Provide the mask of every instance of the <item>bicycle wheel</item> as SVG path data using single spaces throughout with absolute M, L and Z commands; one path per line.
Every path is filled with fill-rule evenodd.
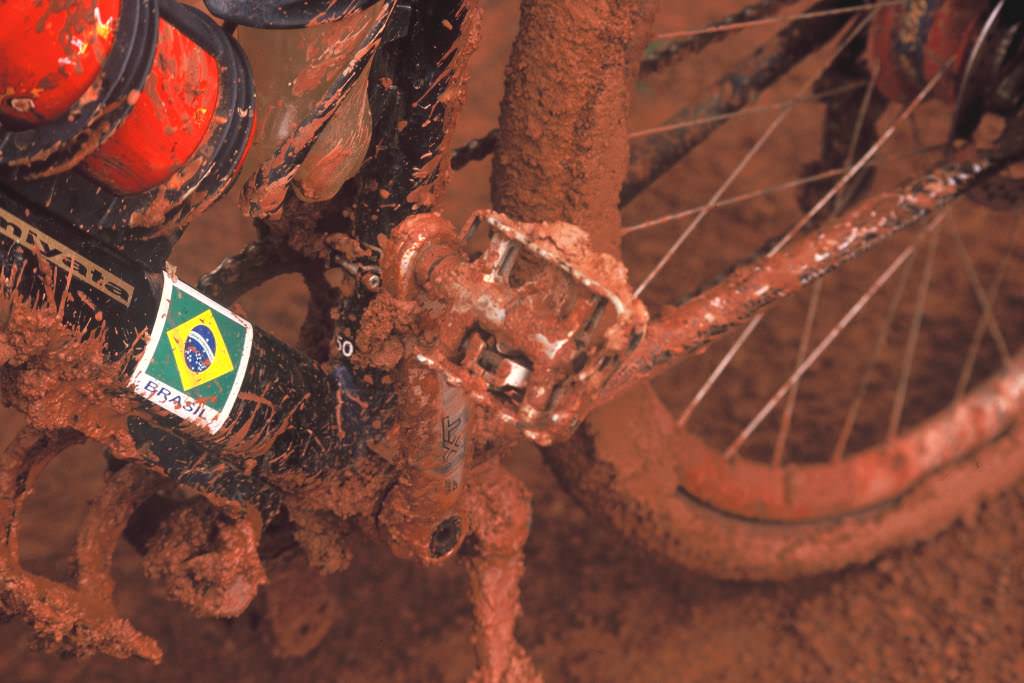
M 662 169 L 676 167 L 626 210 L 623 250 L 639 291 L 651 306 L 668 305 L 640 351 L 641 376 L 675 351 L 686 359 L 653 383 L 635 388 L 596 413 L 568 445 L 547 449 L 547 460 L 570 491 L 589 509 L 607 517 L 626 535 L 690 568 L 727 578 L 788 578 L 868 561 L 884 550 L 931 536 L 1024 475 L 1019 418 L 1024 407 L 1024 357 L 1022 244 L 1012 215 L 993 212 L 995 201 L 946 203 L 976 186 L 986 171 L 925 208 L 930 188 L 963 180 L 964 167 L 942 167 L 949 129 L 962 123 L 965 90 L 983 90 L 985 56 L 1019 27 L 999 3 L 979 3 L 945 36 L 917 33 L 917 48 L 930 48 L 912 89 L 899 93 L 883 54 L 894 27 L 926 30 L 911 3 L 820 2 L 775 20 L 801 19 L 715 83 L 700 75 L 735 58 L 724 49 L 691 59 L 650 90 L 664 93 L 669 78 L 698 102 L 658 126 L 649 126 L 653 98 L 637 95 L 640 129 L 631 135 L 633 159 L 623 198 L 629 200 Z M 1017 113 L 1015 103 L 971 128 L 978 145 L 1006 144 L 998 128 Z M 964 2 L 925 2 L 933 16 L 963 18 Z M 841 250 L 863 251 L 881 237 L 889 238 L 855 260 L 833 257 Z M 734 15 L 746 18 L 788 3 L 760 3 Z M 664 41 L 701 39 L 701 31 L 665 32 Z M 982 186 L 1014 187 L 1012 178 L 1002 175 Z M 658 61 L 667 49 L 656 42 L 647 59 Z M 792 295 L 765 313 L 762 307 L 786 293 Z M 1005 53 L 1000 64 L 1012 71 L 1014 56 Z M 898 212 L 901 202 L 914 204 L 915 212 Z

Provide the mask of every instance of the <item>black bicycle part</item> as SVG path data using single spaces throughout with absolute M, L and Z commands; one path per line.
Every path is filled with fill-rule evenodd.
M 87 335 L 103 334 L 107 361 L 113 362 L 131 352 L 157 311 L 157 285 L 139 265 L 101 242 L 88 238 L 50 212 L 26 204 L 0 186 L 0 257 L 7 266 L 4 270 L 5 281 L 12 283 L 20 297 L 40 305 L 52 296 L 52 306 L 63 301 L 63 325 Z M 70 292 L 68 274 L 73 268 L 80 277 L 70 278 Z
M 289 196 L 290 183 L 325 127 L 333 116 L 345 95 L 374 58 L 381 42 L 395 32 L 388 28 L 399 0 L 381 0 L 384 4 L 377 22 L 369 28 L 360 44 L 355 47 L 353 60 L 337 75 L 303 119 L 293 129 L 289 136 L 276 147 L 269 160 L 264 160 L 246 184 L 242 200 L 248 204 L 248 214 L 254 217 L 264 218 L 276 214 Z M 378 48 L 370 49 L 376 42 Z
M 849 14 L 834 14 L 830 12 L 863 3 L 859 0 L 819 0 L 807 9 L 808 13 L 822 12 L 822 15 L 790 24 L 743 62 L 708 88 L 703 100 L 682 109 L 663 121 L 666 129 L 662 132 L 633 139 L 630 145 L 630 169 L 620 193 L 620 206 L 625 206 L 696 148 L 716 130 L 732 118 L 728 116 L 752 103 L 764 91 L 833 38 L 849 21 Z M 682 126 L 672 125 L 701 118 L 704 123 Z
M 439 0 L 431 3 L 416 3 L 396 8 L 395 13 L 410 11 L 407 33 L 379 47 L 371 70 L 369 95 L 373 121 L 370 153 L 357 175 L 347 182 L 330 206 L 353 217 L 348 229 L 362 244 L 378 247 L 379 239 L 412 214 L 431 210 L 429 188 L 438 180 L 443 169 L 435 158 L 442 153 L 451 133 L 445 126 L 449 104 L 445 96 L 452 79 L 451 65 L 459 54 L 467 14 L 462 0 Z M 393 416 L 394 394 L 387 372 L 373 369 L 361 374 L 359 387 L 374 415 Z M 335 333 L 336 339 L 355 339 L 364 311 L 377 294 L 364 288 L 358 288 L 355 294 L 341 302 Z M 322 225 L 328 231 L 338 231 L 335 220 Z M 385 431 L 391 423 L 381 420 L 381 432 Z
M 280 501 L 282 490 L 272 480 L 276 475 L 302 472 L 307 482 L 346 467 L 365 451 L 366 443 L 386 429 L 394 397 L 393 384 L 383 381 L 385 372 L 355 371 L 343 357 L 337 360 L 330 378 L 308 359 L 257 329 L 245 379 L 232 413 L 215 437 L 139 398 L 139 412 L 129 419 L 129 429 L 138 446 L 155 458 L 154 465 L 176 480 L 228 499 L 258 505 L 270 515 Z M 409 215 L 431 208 L 429 203 L 418 203 L 416 190 L 426 190 L 439 179 L 440 165 L 423 172 L 427 163 L 441 152 L 450 132 L 444 128 L 448 103 L 443 99 L 451 78 L 449 68 L 458 51 L 465 14 L 463 0 L 445 0 L 436 3 L 405 5 L 387 36 L 393 38 L 375 58 L 370 98 L 375 120 L 370 159 L 335 199 L 317 212 L 317 230 L 336 233 L 346 221 L 333 209 L 356 206 L 349 231 L 370 245 Z M 123 232 L 99 229 L 104 222 L 94 207 L 105 197 L 95 184 L 73 199 L 53 183 L 0 184 L 0 194 L 12 215 L 30 217 L 35 228 L 49 235 L 59 235 L 80 254 L 103 254 L 112 272 L 127 273 L 147 285 L 145 298 L 134 299 L 118 320 L 107 319 L 106 333 L 122 340 L 121 345 L 107 344 L 111 362 L 139 349 L 123 347 L 151 327 L 157 312 L 156 284 L 160 267 L 145 267 L 127 257 L 136 255 L 148 266 L 161 260 L 143 251 L 153 243 L 119 244 L 131 238 Z M 373 293 L 361 288 L 352 299 L 343 301 L 339 327 L 354 334 Z M 47 268 L 39 265 L 35 252 L 24 250 L 19 267 L 21 276 L 45 289 Z M 381 189 L 389 191 L 393 201 L 380 207 Z M 74 328 L 84 320 L 81 316 L 65 321 Z
M 351 384 L 339 385 L 311 360 L 260 330 L 255 328 L 249 362 L 238 398 L 226 423 L 214 436 L 138 397 L 138 410 L 128 418 L 129 432 L 142 451 L 154 457 L 156 466 L 172 479 L 225 498 L 259 506 L 269 516 L 276 508 L 282 493 L 272 478 L 287 471 L 291 482 L 299 472 L 306 481 L 346 467 L 366 451 L 366 427 L 372 418 Z M 17 292 L 6 292 L 40 306 L 57 307 L 63 326 L 81 335 L 103 334 L 105 362 L 117 366 L 125 381 L 125 390 L 148 333 L 157 317 L 162 276 L 142 267 L 109 245 L 76 228 L 49 210 L 29 205 L 0 186 L 0 262 Z M 343 360 L 337 372 L 352 374 Z
M 466 16 L 463 0 L 439 0 L 434 2 L 413 4 L 407 33 L 401 39 L 385 43 L 378 51 L 371 71 L 369 96 L 373 118 L 372 152 L 356 177 L 351 181 L 354 203 L 354 232 L 361 242 L 376 246 L 380 235 L 385 235 L 410 215 L 430 209 L 429 203 L 417 190 L 428 187 L 437 180 L 443 167 L 436 161 L 450 132 L 445 129 L 449 103 L 445 96 L 453 74 L 450 67 L 456 58 Z M 381 196 L 388 196 L 388 201 L 382 203 Z
M 950 136 L 951 140 L 971 138 L 986 113 L 992 113 L 1009 118 L 1016 116 L 1021 109 L 1024 89 L 1024 8 L 1006 2 L 996 4 L 984 23 L 975 44 L 971 48 L 959 88 Z
M 228 23 L 262 29 L 292 29 L 321 24 L 339 20 L 353 12 L 372 6 L 378 0 L 204 0 L 210 13 Z

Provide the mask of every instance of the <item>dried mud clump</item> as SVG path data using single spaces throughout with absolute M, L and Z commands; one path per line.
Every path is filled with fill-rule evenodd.
M 160 525 L 157 531 L 147 544 L 142 563 L 146 577 L 161 586 L 168 596 L 187 605 L 198 615 L 218 617 L 235 617 L 243 613 L 256 596 L 259 586 L 268 582 L 257 551 L 259 532 L 247 518 L 234 518 L 202 498 L 193 498 L 170 514 Z

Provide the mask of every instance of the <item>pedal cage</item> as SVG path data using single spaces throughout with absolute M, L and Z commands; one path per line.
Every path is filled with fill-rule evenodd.
M 527 437 L 543 446 L 571 435 L 587 413 L 604 385 L 645 333 L 648 315 L 644 305 L 632 296 L 623 264 L 612 256 L 591 250 L 588 235 L 576 226 L 563 222 L 524 223 L 490 210 L 474 214 L 459 233 L 437 213 L 412 216 L 396 229 L 384 253 L 384 282 L 397 297 L 421 300 L 421 334 L 414 347 L 417 360 L 443 373 L 450 384 L 462 386 L 475 400 L 490 407 L 502 420 L 516 425 Z

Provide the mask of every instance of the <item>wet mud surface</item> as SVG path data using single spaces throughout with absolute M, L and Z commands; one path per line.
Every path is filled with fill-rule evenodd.
M 781 680 L 892 681 L 1012 681 L 1024 676 L 1024 594 L 1020 534 L 1024 532 L 1024 488 L 1005 496 L 932 543 L 892 555 L 866 568 L 797 583 L 752 585 L 712 581 L 657 562 L 621 542 L 616 533 L 593 524 L 560 490 L 533 453 L 519 452 L 513 468 L 534 492 L 534 520 L 527 548 L 520 640 L 548 681 L 777 681 Z M 301 660 L 273 659 L 262 637 L 258 609 L 235 620 L 196 619 L 184 607 L 161 601 L 147 585 L 132 551 L 124 547 L 118 557 L 119 608 L 166 647 L 161 667 L 100 657 L 81 662 L 32 653 L 27 628 L 13 623 L 0 627 L 5 644 L 0 674 L 10 681 L 188 680 L 301 681 L 462 681 L 473 669 L 471 610 L 463 571 L 455 565 L 427 572 L 395 559 L 383 547 L 360 548 L 350 570 L 330 581 L 340 619 L 320 646 Z
M 614 530 L 589 518 L 559 487 L 532 447 L 518 446 L 506 462 L 532 493 L 533 511 L 522 585 L 523 614 L 516 633 L 547 681 L 1016 681 L 1024 677 L 1024 484 L 991 501 L 933 541 L 887 555 L 865 567 L 782 584 L 721 582 L 685 572 L 628 545 Z M 270 580 L 311 594 L 309 613 L 298 614 L 281 595 L 264 593 L 240 618 L 198 618 L 184 605 L 167 601 L 145 576 L 160 569 L 145 566 L 133 548 L 123 541 L 114 556 L 115 604 L 143 632 L 158 640 L 165 653 L 161 666 L 100 656 L 80 661 L 34 652 L 30 629 L 18 622 L 0 625 L 0 681 L 463 681 L 475 669 L 470 581 L 458 562 L 426 570 L 395 558 L 384 545 L 354 543 L 350 567 L 326 580 L 281 556 L 264 564 Z M 20 550 L 25 568 L 56 579 L 68 576 L 65 558 L 88 500 L 98 492 L 105 466 L 99 449 L 91 444 L 71 449 L 44 473 L 28 506 Z M 705 262 L 651 288 L 652 301 L 667 301 L 791 224 L 795 209 L 789 195 L 748 208 L 730 209 L 680 256 Z M 697 426 L 711 444 L 723 447 L 791 366 L 770 362 L 772 348 L 795 349 L 799 341 L 803 308 L 794 308 L 740 359 L 745 374 L 710 399 Z M 668 175 L 625 213 L 624 224 L 701 203 L 771 119 L 771 114 L 743 125 L 721 158 L 698 155 L 686 166 Z M 502 72 L 517 15 L 511 2 L 485 2 L 484 38 L 476 56 L 460 140 L 485 134 L 496 122 Z M 193 280 L 252 237 L 231 200 L 221 203 L 188 232 L 173 257 L 181 276 Z M 301 276 L 277 277 L 239 301 L 246 314 L 290 344 L 296 344 L 306 304 Z M 753 188 L 793 178 L 818 140 L 790 133 L 754 163 Z M 489 205 L 486 161 L 454 175 L 447 202 L 448 217 L 458 225 L 472 211 Z M 681 406 L 718 357 L 711 353 L 667 377 L 658 387 L 670 405 Z M 665 8 L 659 21 L 666 28 L 698 26 L 739 3 L 703 3 Z M 796 457 L 810 457 L 822 441 L 833 443 L 823 419 L 793 426 Z M 625 244 L 633 269 L 648 269 L 674 233 Z M 658 111 L 655 97 L 665 81 L 642 85 L 634 126 L 653 125 L 677 106 Z M 908 399 L 908 420 L 920 420 L 936 407 L 928 402 L 949 387 L 917 381 Z M 953 298 L 935 317 L 933 348 L 955 335 L 964 301 Z M 830 412 L 827 391 L 810 382 L 805 390 L 811 417 Z M 953 349 L 923 359 L 926 368 L 957 368 L 959 357 Z M 8 440 L 21 418 L 0 413 L 0 436 Z M 969 209 L 958 216 L 962 225 L 985 229 L 980 213 Z M 1012 348 L 1021 338 L 1020 316 L 1005 321 Z M 736 42 L 708 57 L 723 64 L 735 60 Z M 680 88 L 682 98 L 701 91 L 697 77 Z M 871 344 L 868 331 L 851 330 L 851 343 Z M 836 291 L 835 301 L 849 304 L 858 292 Z M 294 624 L 283 639 L 269 632 L 284 623 Z M 310 650 L 308 641 L 326 629 L 325 640 Z M 941 125 L 928 111 L 918 125 Z M 748 51 L 764 35 L 738 41 Z M 218 231 L 217 249 L 211 249 L 208 228 Z M 813 113 L 800 120 L 816 133 Z M 897 178 L 913 165 L 886 170 Z M 772 448 L 769 435 L 751 441 Z M 873 434 L 856 434 L 866 446 Z M 700 163 L 714 172 L 699 174 Z

